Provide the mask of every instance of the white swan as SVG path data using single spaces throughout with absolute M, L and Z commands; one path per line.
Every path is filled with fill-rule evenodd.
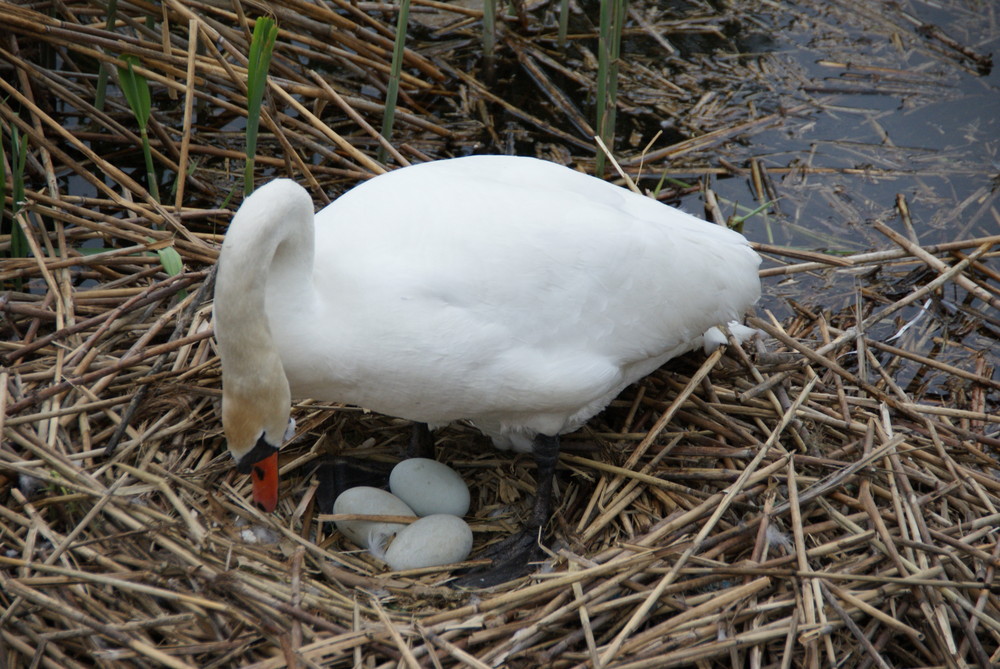
M 673 357 L 698 347 L 709 328 L 737 319 L 759 298 L 758 257 L 741 235 L 600 180 L 549 162 L 523 157 L 477 156 L 417 164 L 366 181 L 314 215 L 310 196 L 291 180 L 274 180 L 246 198 L 229 227 L 220 256 L 215 297 L 215 322 L 223 372 L 223 423 L 230 450 L 242 472 L 254 471 L 255 500 L 269 512 L 277 501 L 276 451 L 288 431 L 291 397 L 343 402 L 434 426 L 468 418 L 501 448 L 536 451 L 544 470 L 554 467 L 559 434 L 578 428 L 629 385 Z M 549 497 L 543 470 L 538 497 Z

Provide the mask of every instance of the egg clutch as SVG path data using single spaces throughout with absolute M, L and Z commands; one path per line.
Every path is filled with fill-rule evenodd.
M 390 492 L 375 487 L 361 486 L 347 489 L 336 498 L 332 509 L 335 515 L 401 516 L 419 518 L 410 524 L 364 520 L 336 520 L 335 524 L 341 533 L 396 571 L 445 565 L 463 561 L 470 555 L 473 541 L 471 529 L 462 518 L 469 509 L 470 497 L 466 484 L 454 470 L 434 460 L 425 458 L 408 458 L 395 466 L 389 477 Z

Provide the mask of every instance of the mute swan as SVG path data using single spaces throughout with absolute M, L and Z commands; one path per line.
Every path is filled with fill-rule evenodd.
M 259 188 L 244 201 L 231 223 L 220 253 L 214 309 L 223 380 L 222 420 L 229 449 L 242 473 L 253 473 L 254 499 L 266 512 L 277 503 L 277 450 L 290 432 L 290 400 L 296 397 L 348 403 L 433 426 L 467 418 L 500 447 L 533 453 L 539 468 L 536 505 L 520 548 L 524 562 L 539 527 L 548 520 L 559 435 L 580 427 L 628 386 L 672 358 L 700 346 L 708 329 L 737 319 L 759 298 L 758 257 L 740 234 L 558 164 L 526 157 L 473 156 L 412 165 L 364 182 L 315 214 L 309 194 L 291 180 L 278 179 Z

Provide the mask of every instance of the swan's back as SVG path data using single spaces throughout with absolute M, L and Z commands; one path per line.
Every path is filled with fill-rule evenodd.
M 500 442 L 573 429 L 602 408 L 626 386 L 669 359 L 698 346 L 706 329 L 737 319 L 759 298 L 758 258 L 741 235 L 581 173 L 541 160 L 496 156 L 479 156 L 419 164 L 364 182 L 316 215 L 315 315 L 297 334 L 286 315 L 269 320 L 276 331 L 293 394 L 354 403 L 382 412 L 432 423 L 468 418 Z M 304 351 L 311 341 L 320 351 Z

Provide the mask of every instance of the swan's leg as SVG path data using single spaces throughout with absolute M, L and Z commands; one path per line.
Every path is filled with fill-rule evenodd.
M 324 513 L 332 513 L 332 503 L 340 493 L 350 488 L 360 486 L 370 486 L 384 489 L 388 487 L 389 470 L 387 466 L 361 458 L 338 456 L 329 459 L 317 469 L 319 487 L 317 491 L 317 501 Z M 434 443 L 432 435 L 426 423 L 414 423 L 410 441 L 406 450 L 406 457 L 417 457 L 434 458 Z
M 535 437 L 533 444 L 533 453 L 537 469 L 537 484 L 536 497 L 531 520 L 529 526 L 539 529 L 544 527 L 548 522 L 552 513 L 552 501 L 554 477 L 560 449 L 558 436 L 549 436 L 540 434 Z
M 426 423 L 418 422 L 414 422 L 410 440 L 406 453 L 407 458 L 417 457 L 431 459 L 435 459 L 435 446 L 432 433 Z
M 356 457 L 338 456 L 327 456 L 316 470 L 316 476 L 319 482 L 316 494 L 317 506 L 321 513 L 332 513 L 333 504 L 339 494 L 352 487 L 365 486 L 383 488 L 387 487 L 390 467 L 384 464 Z
M 539 542 L 544 529 L 551 517 L 553 504 L 552 497 L 553 483 L 559 450 L 558 436 L 548 436 L 539 434 L 534 438 L 533 453 L 537 468 L 537 487 L 535 501 L 530 518 L 522 530 L 489 548 L 482 557 L 492 559 L 494 564 L 488 567 L 468 573 L 451 584 L 457 587 L 479 588 L 492 586 L 520 577 L 529 571 L 529 563 L 541 555 Z

